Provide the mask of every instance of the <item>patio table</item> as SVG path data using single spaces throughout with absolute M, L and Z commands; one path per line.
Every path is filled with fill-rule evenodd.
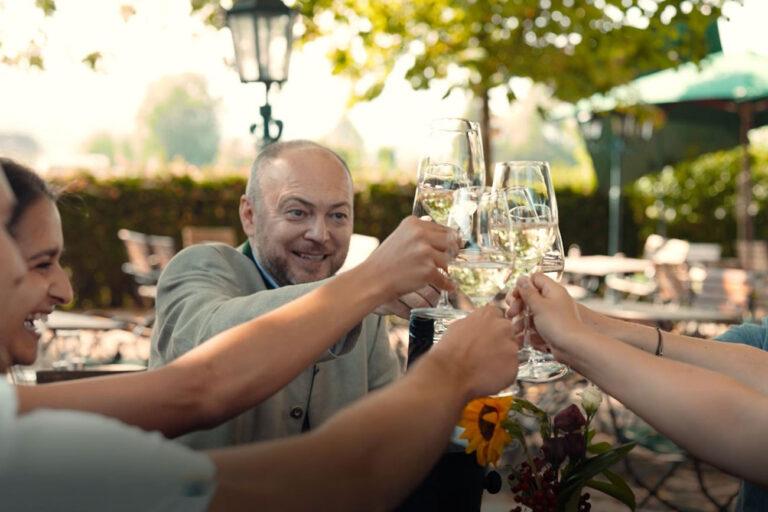
M 641 321 L 659 323 L 665 322 L 672 323 L 688 321 L 724 323 L 738 323 L 742 321 L 743 312 L 735 309 L 722 310 L 713 308 L 705 308 L 667 304 L 659 304 L 625 301 L 618 302 L 602 299 L 581 299 L 581 304 L 595 311 L 612 317 L 630 321 Z
M 105 331 L 115 329 L 120 329 L 125 327 L 124 322 L 104 317 L 75 313 L 60 311 L 54 311 L 49 315 L 45 324 L 47 328 L 53 331 L 64 330 L 84 330 Z
M 609 274 L 626 273 L 642 273 L 653 267 L 652 261 L 647 259 L 631 258 L 620 256 L 594 255 L 589 256 L 566 257 L 564 271 L 567 273 L 604 277 Z

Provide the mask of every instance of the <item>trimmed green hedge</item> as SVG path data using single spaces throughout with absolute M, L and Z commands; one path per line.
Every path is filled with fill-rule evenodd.
M 122 272 L 121 266 L 126 260 L 125 248 L 116 235 L 121 227 L 146 233 L 172 236 L 181 248 L 180 230 L 187 225 L 210 226 L 231 226 L 241 233 L 237 206 L 246 182 L 241 176 L 202 181 L 176 177 L 149 180 L 134 178 L 97 180 L 91 176 L 83 175 L 67 181 L 60 204 L 66 243 L 65 263 L 70 270 L 76 294 L 76 306 L 83 308 L 129 307 L 135 304 L 133 280 Z M 385 238 L 412 209 L 414 185 L 384 183 L 362 186 L 355 196 L 355 232 Z M 585 253 L 604 253 L 606 249 L 607 227 L 607 199 L 564 190 L 557 193 L 561 215 L 561 228 L 566 245 L 577 242 Z M 625 251 L 633 254 L 638 242 L 632 234 L 638 230 L 630 223 L 625 228 Z M 627 213 L 624 220 L 631 222 L 631 215 Z
M 730 150 L 711 153 L 673 167 L 667 167 L 659 173 L 641 178 L 627 189 L 634 222 L 639 226 L 638 238 L 643 241 L 651 232 L 698 242 L 721 243 L 724 256 L 732 256 L 735 251 L 736 228 L 735 213 L 737 176 L 741 169 L 743 150 L 738 147 Z M 755 239 L 768 239 L 768 219 L 765 214 L 768 207 L 768 151 L 753 148 L 750 153 L 753 187 L 752 209 Z

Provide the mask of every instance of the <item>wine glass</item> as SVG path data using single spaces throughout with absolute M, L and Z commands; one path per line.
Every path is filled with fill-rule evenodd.
M 558 217 L 557 206 L 548 163 L 535 161 L 512 161 L 497 164 L 494 173 L 493 189 L 502 190 L 517 190 L 518 194 L 508 194 L 512 229 L 510 246 L 515 255 L 515 270 L 513 274 L 514 281 L 521 275 L 529 275 L 536 271 L 542 269 L 541 264 L 550 262 L 545 257 L 552 248 L 558 233 Z M 546 355 L 531 346 L 528 324 L 529 313 L 525 311 L 524 350 L 529 359 L 519 369 L 518 380 L 537 383 L 553 381 L 562 377 L 569 371 L 566 366 L 554 360 L 547 360 Z
M 429 134 L 425 142 L 425 149 L 419 164 L 417 183 L 413 212 L 418 217 L 428 216 L 438 224 L 447 225 L 455 197 L 454 191 L 464 188 L 485 185 L 485 168 L 479 126 L 475 123 L 462 119 L 438 119 L 431 124 Z M 450 305 L 447 292 L 443 291 L 435 308 L 417 308 L 411 312 L 422 317 L 435 319 L 435 340 L 445 329 L 445 320 L 455 318 L 457 314 L 455 309 Z
M 564 270 L 565 260 L 565 252 L 561 234 L 559 228 L 556 227 L 554 240 L 550 249 L 545 252 L 538 270 L 557 282 L 561 281 Z
M 458 229 L 463 243 L 462 247 L 455 258 L 448 264 L 448 273 L 460 292 L 471 302 L 470 307 L 481 307 L 491 302 L 497 295 L 506 291 L 513 270 L 514 256 L 509 249 L 509 242 L 511 225 L 505 191 L 493 191 L 484 187 L 469 187 L 460 189 L 455 192 L 456 197 L 449 218 L 449 225 Z

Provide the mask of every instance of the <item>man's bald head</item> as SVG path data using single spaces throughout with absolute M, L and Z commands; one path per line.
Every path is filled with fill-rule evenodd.
M 288 153 L 295 151 L 318 151 L 325 152 L 333 156 L 341 165 L 346 172 L 351 180 L 351 174 L 347 165 L 343 158 L 334 151 L 327 147 L 312 141 L 300 139 L 291 141 L 279 142 L 272 143 L 259 152 L 251 168 L 246 188 L 246 194 L 255 209 L 260 209 L 263 200 L 262 191 L 262 177 L 265 173 L 265 169 L 271 166 L 276 161 Z

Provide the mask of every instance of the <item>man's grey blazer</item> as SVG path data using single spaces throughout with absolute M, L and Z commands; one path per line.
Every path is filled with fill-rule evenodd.
M 162 273 L 157 287 L 156 318 L 152 339 L 150 367 L 157 367 L 173 360 L 216 334 L 278 307 L 319 286 L 323 281 L 269 290 L 253 261 L 240 250 L 223 244 L 192 245 L 175 256 Z M 385 318 L 369 314 L 358 327 L 336 343 L 321 360 L 305 370 L 283 389 L 253 409 L 217 428 L 188 435 L 181 440 L 196 448 L 210 448 L 300 434 L 305 423 L 312 429 L 345 406 L 369 392 L 396 379 L 401 372 L 396 355 L 389 346 Z

